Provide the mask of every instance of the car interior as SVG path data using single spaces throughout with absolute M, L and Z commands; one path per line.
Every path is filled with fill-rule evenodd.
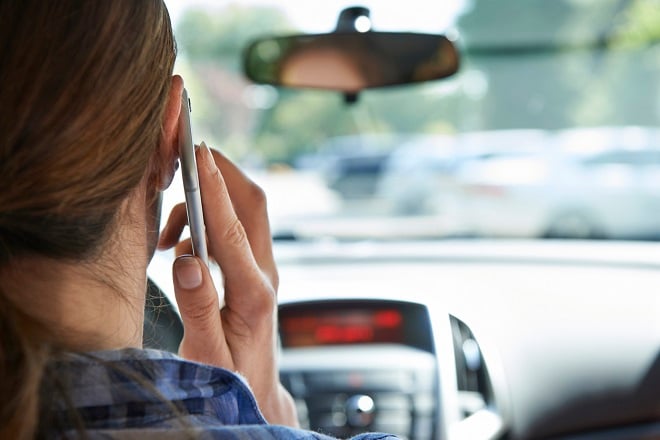
M 285 2 L 192 6 L 182 13 L 171 3 L 185 72 L 197 72 L 201 79 L 189 86 L 193 107 L 193 134 L 222 142 L 267 192 L 279 275 L 280 378 L 295 400 L 301 427 L 343 438 L 370 431 L 390 432 L 404 439 L 552 439 L 577 440 L 660 439 L 660 234 L 660 167 L 653 168 L 660 146 L 660 2 L 653 0 L 466 1 L 457 6 L 444 28 L 430 33 L 407 24 L 405 29 L 376 28 L 378 14 L 425 16 L 427 3 L 393 4 L 380 0 L 357 5 L 330 1 L 322 30 L 273 21 L 273 27 L 227 24 L 253 8 L 256 15 L 272 13 Z M 176 352 L 183 333 L 171 282 L 172 251 L 157 253 L 150 267 L 144 346 Z M 234 52 L 215 32 L 203 37 L 185 30 L 201 22 L 239 34 Z M 217 66 L 199 55 L 204 49 L 223 60 Z M 247 142 L 232 132 L 232 123 L 250 132 Z M 171 204 L 182 201 L 180 188 L 170 191 Z M 218 287 L 222 285 L 221 269 L 212 264 Z M 240 116 L 216 116 L 215 106 Z M 228 91 L 243 88 L 241 96 Z

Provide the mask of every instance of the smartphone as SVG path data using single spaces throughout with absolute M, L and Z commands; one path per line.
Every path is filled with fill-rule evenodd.
M 185 196 L 188 221 L 192 244 L 193 254 L 202 259 L 208 267 L 208 252 L 207 248 L 205 226 L 203 216 L 202 204 L 194 145 L 192 139 L 192 135 L 190 119 L 191 107 L 186 88 L 184 88 L 182 96 L 182 107 L 179 119 L 179 151 Z

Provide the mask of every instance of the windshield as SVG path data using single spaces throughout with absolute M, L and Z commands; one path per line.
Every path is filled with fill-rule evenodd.
M 276 239 L 440 239 L 456 237 L 568 238 L 653 240 L 660 236 L 660 92 L 660 4 L 657 0 L 455 1 L 360 2 L 371 10 L 373 30 L 443 33 L 455 41 L 461 56 L 461 70 L 453 77 L 432 82 L 361 91 L 354 102 L 338 92 L 288 89 L 252 84 L 241 74 L 241 53 L 253 38 L 268 35 L 331 32 L 342 9 L 353 4 L 345 1 L 312 2 L 284 0 L 230 2 L 167 0 L 174 22 L 180 54 L 176 70 L 183 75 L 192 100 L 193 136 L 197 142 L 204 140 L 239 162 L 267 193 L 273 234 Z

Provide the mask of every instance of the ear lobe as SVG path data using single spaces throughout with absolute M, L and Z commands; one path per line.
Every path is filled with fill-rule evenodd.
M 178 146 L 178 140 L 179 118 L 182 106 L 183 80 L 179 75 L 173 75 L 172 81 L 165 110 L 163 115 L 161 141 L 157 152 L 158 156 L 155 161 L 158 168 L 156 171 L 158 189 L 161 191 L 165 190 L 170 184 L 178 167 L 178 159 L 179 155 Z

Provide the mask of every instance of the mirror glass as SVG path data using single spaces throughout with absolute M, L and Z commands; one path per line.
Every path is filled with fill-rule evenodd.
M 256 83 L 299 88 L 311 88 L 333 90 L 349 93 L 356 93 L 363 89 L 420 82 L 448 77 L 458 70 L 458 54 L 452 42 L 442 35 L 410 33 L 353 32 L 310 35 L 298 35 L 261 39 L 254 42 L 248 47 L 244 55 L 244 67 L 247 77 Z

